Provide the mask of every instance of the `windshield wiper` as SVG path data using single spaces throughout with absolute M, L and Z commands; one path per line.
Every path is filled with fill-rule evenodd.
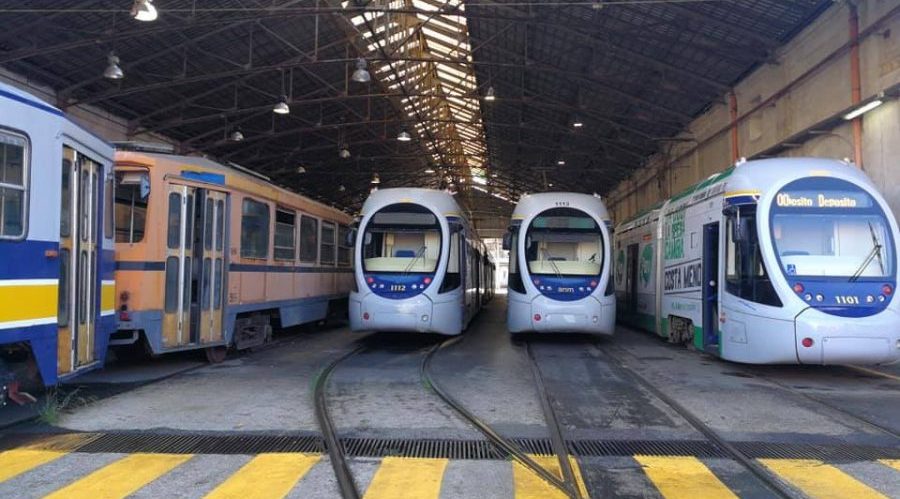
M 551 265 L 554 270 L 556 277 L 561 277 L 561 273 L 551 254 L 550 254 L 548 250 L 544 249 L 545 250 L 542 250 L 547 260 Z
M 884 266 L 881 251 L 882 246 L 879 241 L 872 225 L 871 222 L 867 222 L 870 230 L 871 238 L 872 236 L 873 247 L 861 265 L 851 277 L 848 282 L 855 282 L 861 275 L 871 262 L 873 258 L 877 257 L 880 268 L 882 274 L 884 274 Z
M 409 272 L 417 261 L 417 260 L 423 256 L 426 250 L 426 246 L 422 246 L 416 253 L 415 257 L 406 267 L 403 272 L 404 275 L 408 274 Z

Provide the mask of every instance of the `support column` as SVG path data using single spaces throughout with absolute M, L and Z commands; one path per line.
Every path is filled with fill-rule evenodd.
M 729 101 L 731 124 L 731 135 L 732 157 L 732 164 L 736 163 L 740 157 L 738 126 L 738 109 L 736 96 L 734 90 L 729 92 Z
M 849 31 L 850 53 L 851 100 L 852 106 L 857 106 L 861 101 L 861 82 L 860 65 L 859 42 L 859 22 L 857 5 L 855 1 L 848 1 L 847 4 L 849 10 L 848 25 Z M 852 130 L 854 154 L 854 161 L 858 168 L 863 169 L 862 142 L 862 115 L 852 120 Z

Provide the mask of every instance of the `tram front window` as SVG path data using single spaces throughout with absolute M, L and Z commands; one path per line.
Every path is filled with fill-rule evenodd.
M 525 244 L 525 254 L 529 272 L 533 275 L 547 275 L 559 277 L 572 276 L 598 276 L 602 270 L 603 248 L 603 239 L 600 227 L 592 217 L 578 210 L 567 208 L 556 208 L 545 211 L 534 218 L 528 229 Z
M 893 241 L 885 215 L 872 197 L 860 188 L 846 182 L 834 179 L 804 179 L 807 184 L 812 180 L 819 181 L 812 185 L 793 186 L 798 182 L 790 184 L 778 194 L 773 209 L 772 224 L 773 244 L 783 272 L 790 276 L 827 276 L 847 278 L 881 278 L 893 275 L 894 256 Z M 826 181 L 826 185 L 817 185 Z
M 413 204 L 404 203 L 385 207 L 373 216 L 364 230 L 362 256 L 364 272 L 385 273 L 435 273 L 439 262 L 441 242 L 441 229 L 437 217 L 426 208 Z

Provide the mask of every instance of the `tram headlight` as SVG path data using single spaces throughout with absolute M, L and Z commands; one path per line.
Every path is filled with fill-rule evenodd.
M 811 301 L 812 299 L 812 295 L 810 293 L 806 293 L 804 296 L 804 299 L 807 301 Z
M 870 295 L 867 295 L 866 300 L 867 303 L 873 303 L 875 299 L 874 296 Z
M 817 302 L 821 302 L 824 300 L 824 296 L 820 293 L 818 295 L 817 293 L 815 297 Z
M 429 320 L 429 316 L 427 314 L 423 314 L 421 318 L 422 322 L 427 322 Z
M 879 302 L 884 302 L 886 299 L 887 298 L 883 295 L 879 295 L 877 299 L 878 299 Z

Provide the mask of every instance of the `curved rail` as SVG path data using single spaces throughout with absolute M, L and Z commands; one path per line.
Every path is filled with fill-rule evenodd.
M 334 425 L 327 407 L 326 394 L 327 387 L 330 376 L 338 364 L 364 350 L 366 346 L 361 346 L 342 355 L 334 360 L 321 371 L 315 382 L 314 395 L 314 401 L 316 417 L 323 434 L 330 459 L 339 487 L 343 499 L 359 499 L 360 495 L 355 483 L 336 433 Z
M 577 484 L 573 491 L 568 483 L 561 480 L 532 459 L 516 445 L 497 433 L 485 422 L 470 411 L 436 383 L 430 373 L 430 365 L 435 354 L 440 350 L 458 342 L 463 337 L 457 336 L 432 347 L 425 356 L 420 366 L 420 374 L 426 386 L 430 387 L 440 398 L 482 433 L 496 446 L 508 454 L 549 483 L 575 499 L 579 499 Z M 565 461 L 568 465 L 568 457 Z
M 751 472 L 773 495 L 787 499 L 798 499 L 802 497 L 769 472 L 765 468 L 722 437 L 714 430 L 674 399 L 658 388 L 643 376 L 620 360 L 617 355 L 609 351 L 600 344 L 595 343 L 595 347 L 602 352 L 625 374 L 638 384 L 669 406 L 711 442 L 727 453 Z

